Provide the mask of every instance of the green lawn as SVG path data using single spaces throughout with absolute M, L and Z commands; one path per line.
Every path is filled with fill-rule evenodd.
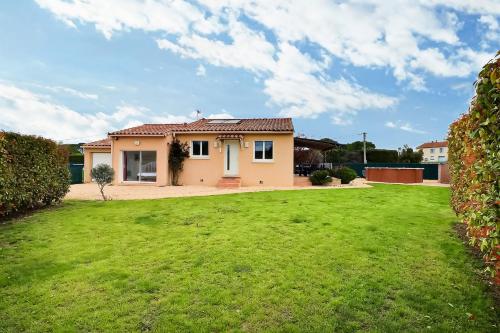
M 87 202 L 70 201 L 57 208 L 43 211 L 0 227 L 0 331 L 211 331 L 333 331 L 352 332 L 361 330 L 386 332 L 405 331 L 474 331 L 478 332 L 497 331 L 498 314 L 478 277 L 479 264 L 472 260 L 453 230 L 454 216 L 448 205 L 449 192 L 448 188 L 387 185 L 378 185 L 369 189 L 292 191 L 251 193 L 219 196 L 135 201 Z M 476 320 L 468 320 L 468 314 L 473 314 Z

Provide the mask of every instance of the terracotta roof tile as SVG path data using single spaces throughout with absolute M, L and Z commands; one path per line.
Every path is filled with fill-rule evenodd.
M 130 128 L 120 130 L 108 133 L 110 136 L 121 135 L 121 136 L 126 135 L 164 135 L 171 130 L 176 127 L 181 126 L 185 126 L 181 124 L 145 124 L 143 125 L 137 126 Z
M 230 132 L 234 133 L 241 132 L 293 132 L 293 127 L 292 118 L 256 118 L 252 119 L 201 119 L 190 123 L 178 124 L 146 124 L 109 133 L 110 136 L 145 135 L 165 135 L 169 132 L 185 133 L 186 132 L 219 132 L 226 133 Z
M 293 124 L 291 118 L 255 118 L 253 119 L 201 119 L 191 123 L 187 126 L 177 131 L 181 132 L 293 132 Z
M 82 146 L 84 147 L 111 147 L 111 139 L 107 138 L 87 143 Z
M 446 147 L 448 146 L 448 142 L 446 141 L 434 141 L 430 142 L 427 142 L 417 147 L 417 149 L 428 148 L 433 148 Z

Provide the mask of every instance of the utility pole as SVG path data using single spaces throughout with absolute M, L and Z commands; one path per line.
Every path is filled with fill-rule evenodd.
M 363 135 L 363 150 L 364 164 L 367 164 L 366 149 L 366 137 L 367 133 L 365 132 L 360 133 Z

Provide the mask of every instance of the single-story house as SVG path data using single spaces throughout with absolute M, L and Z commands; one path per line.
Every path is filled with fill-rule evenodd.
M 174 138 L 189 145 L 190 157 L 184 161 L 184 166 L 178 182 L 184 185 L 254 186 L 258 185 L 273 186 L 293 186 L 294 180 L 294 149 L 293 124 L 291 118 L 260 118 L 258 119 L 201 119 L 190 123 L 176 124 L 147 124 L 108 133 L 108 138 L 83 145 L 84 155 L 84 182 L 91 182 L 91 168 L 102 162 L 111 165 L 115 171 L 114 185 L 151 184 L 159 186 L 170 185 L 169 167 L 168 163 L 169 147 Z

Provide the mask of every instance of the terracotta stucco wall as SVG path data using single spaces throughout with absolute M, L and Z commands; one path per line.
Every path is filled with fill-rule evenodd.
M 84 180 L 82 180 L 86 183 L 90 183 L 91 181 L 91 171 L 93 162 L 92 159 L 92 153 L 109 153 L 111 152 L 111 148 L 84 148 L 83 155 L 84 153 Z
M 242 186 L 254 186 L 258 185 L 271 186 L 293 186 L 293 133 L 281 134 L 270 133 L 268 134 L 243 134 L 244 147 L 240 146 L 238 162 L 239 168 L 239 174 Z M 207 185 L 214 186 L 224 175 L 224 157 L 223 150 L 219 147 L 214 147 L 218 134 L 177 134 L 177 138 L 182 142 L 186 142 L 191 146 L 191 140 L 209 140 L 209 159 L 196 159 L 192 157 L 185 162 L 183 171 L 180 178 L 180 183 L 186 185 Z M 257 162 L 253 160 L 254 148 L 254 141 L 260 140 L 273 141 L 273 162 Z
M 155 183 L 149 183 L 159 186 L 163 186 L 168 185 L 168 148 L 171 138 L 169 137 L 121 137 L 113 139 L 112 144 L 112 165 L 115 172 L 115 179 L 114 184 L 134 184 L 137 182 L 123 182 L 123 167 L 122 160 L 124 151 L 156 151 L 157 167 L 157 177 Z

